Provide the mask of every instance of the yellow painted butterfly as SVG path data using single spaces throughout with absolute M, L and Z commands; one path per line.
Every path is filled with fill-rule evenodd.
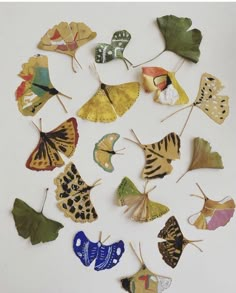
M 184 237 L 181 231 L 178 223 L 175 217 L 171 216 L 167 221 L 164 228 L 159 232 L 158 237 L 163 239 L 166 241 L 162 242 L 158 242 L 158 244 L 159 250 L 162 255 L 163 259 L 167 264 L 173 268 L 177 265 L 180 258 L 183 250 L 187 244 L 191 244 L 198 248 L 202 253 L 202 251 L 199 247 L 194 244 L 194 242 L 198 242 L 202 240 L 189 240 Z
M 97 73 L 98 78 L 100 82 L 100 87 L 94 96 L 86 103 L 80 108 L 77 114 L 80 118 L 88 120 L 94 122 L 111 122 L 117 119 L 117 115 L 122 116 L 135 102 L 139 95 L 140 86 L 138 82 L 132 82 L 116 85 L 109 85 L 102 83 Z
M 142 178 L 149 179 L 162 178 L 168 174 L 170 174 L 173 168 L 171 165 L 172 160 L 180 159 L 180 151 L 179 153 L 180 145 L 180 139 L 178 135 L 174 133 L 170 133 L 163 138 L 163 139 L 158 142 L 146 145 L 142 144 L 132 129 L 132 132 L 136 138 L 137 142 L 134 141 L 127 138 L 126 139 L 136 144 L 143 149 L 146 161 L 146 163 L 142 173 Z
M 40 138 L 38 144 L 28 159 L 26 163 L 26 167 L 32 170 L 41 171 L 48 170 L 52 170 L 57 167 L 61 167 L 64 163 L 59 153 L 64 154 L 67 158 L 71 157 L 74 153 L 78 141 L 79 135 L 77 129 L 77 123 L 76 119 L 72 117 L 61 124 L 56 128 L 51 131 L 46 133 L 38 128 L 40 134 Z
M 160 217 L 169 211 L 168 207 L 157 202 L 151 201 L 148 197 L 148 193 L 152 191 L 155 187 L 147 191 L 146 189 L 148 181 L 145 183 L 144 193 L 142 193 L 138 190 L 134 184 L 128 177 L 124 177 L 119 186 L 117 191 L 118 201 L 119 205 L 123 206 L 125 205 L 128 207 L 126 211 L 132 210 L 131 214 L 131 218 L 136 221 L 141 222 L 146 222 L 154 220 L 156 218 Z

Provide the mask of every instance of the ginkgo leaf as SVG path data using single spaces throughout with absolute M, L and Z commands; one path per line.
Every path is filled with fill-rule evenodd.
M 146 61 L 132 67 L 137 67 L 146 63 L 152 61 L 157 58 L 166 51 L 171 51 L 182 57 L 195 63 L 199 61 L 200 52 L 199 48 L 202 38 L 201 31 L 195 28 L 191 30 L 189 30 L 192 24 L 191 19 L 182 17 L 178 17 L 173 15 L 168 15 L 155 19 L 157 20 L 157 24 L 159 28 L 163 35 L 165 42 L 165 48 L 154 57 Z
M 123 60 L 128 70 L 128 66 L 126 62 L 127 62 L 131 65 L 133 64 L 123 56 L 123 53 L 125 49 L 131 38 L 131 36 L 129 32 L 125 30 L 121 30 L 114 33 L 111 42 L 111 44 L 101 43 L 98 44 L 95 49 L 95 62 L 98 63 L 105 63 L 115 59 L 119 59 Z
M 189 171 L 197 169 L 205 168 L 222 169 L 224 168 L 223 164 L 222 159 L 219 153 L 215 152 L 211 152 L 211 147 L 209 142 L 201 138 L 197 137 L 198 138 L 194 138 L 193 145 L 193 154 L 191 163 L 187 171 L 179 178 L 177 182 Z
M 199 47 L 202 39 L 202 35 L 200 31 L 196 29 L 189 30 L 192 24 L 191 19 L 187 18 L 180 18 L 173 15 L 169 15 L 157 18 L 157 23 L 162 33 L 165 40 L 165 49 L 173 52 L 182 57 L 192 61 L 192 62 L 197 63 L 199 60 L 200 52 Z
M 59 24 L 48 30 L 44 36 L 41 39 L 38 45 L 38 48 L 43 50 L 59 52 L 68 55 L 72 57 L 72 66 L 74 71 L 73 62 L 74 58 L 79 65 L 79 63 L 75 56 L 77 49 L 96 37 L 96 32 L 94 32 L 85 24 L 81 22 L 75 23 L 77 22 L 66 23 L 68 22 L 60 22 Z
M 26 239 L 30 237 L 31 242 L 33 245 L 42 242 L 47 242 L 55 240 L 58 236 L 58 232 L 63 226 L 62 224 L 53 220 L 49 219 L 43 215 L 42 210 L 41 212 L 37 212 L 23 201 L 17 198 L 16 197 L 14 204 L 12 212 L 14 219 L 16 228 L 20 236 Z

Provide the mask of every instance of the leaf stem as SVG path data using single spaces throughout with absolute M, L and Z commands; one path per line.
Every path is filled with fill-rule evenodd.
M 63 108 L 66 114 L 67 112 L 68 114 L 68 112 L 65 106 L 61 100 L 59 96 L 60 95 L 56 95 L 57 98 L 59 102 Z
M 179 109 L 176 111 L 167 116 L 160 121 L 163 122 L 174 115 L 181 111 L 186 109 L 192 106 L 194 104 L 189 104 L 191 105 L 188 105 L 180 109 Z
M 177 183 L 182 179 L 189 170 L 189 169 L 183 173 L 176 182 Z
M 42 214 L 44 207 L 47 197 L 49 188 L 46 188 L 45 197 L 42 207 L 40 214 L 41 213 Z
M 160 55 L 166 51 L 166 49 L 165 47 L 163 51 L 162 51 L 154 57 L 149 60 L 144 62 L 137 65 L 133 65 L 133 68 L 135 68 L 150 62 L 154 60 L 160 56 Z

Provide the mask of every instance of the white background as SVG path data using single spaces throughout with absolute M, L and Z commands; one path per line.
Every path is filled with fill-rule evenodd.
M 6 4 L 0 3 L 1 79 L 1 105 L 0 109 L 1 129 L 1 149 L 0 222 L 1 239 L 0 244 L 0 293 L 26 293 L 111 292 L 115 293 L 124 292 L 118 280 L 122 277 L 132 275 L 139 269 L 139 263 L 127 243 L 132 241 L 135 246 L 141 241 L 143 256 L 148 267 L 156 273 L 172 277 L 172 284 L 166 293 L 235 292 L 236 223 L 235 216 L 227 226 L 214 231 L 201 231 L 189 225 L 186 220 L 188 216 L 200 210 L 203 203 L 200 199 L 190 197 L 190 193 L 199 193 L 195 183 L 199 183 L 207 194 L 214 200 L 219 200 L 226 196 L 231 196 L 236 199 L 235 174 L 235 127 L 236 119 L 235 78 L 235 64 L 236 44 L 235 39 L 236 15 L 235 4 L 154 3 L 150 4 L 139 3 L 113 4 L 106 3 L 40 4 Z M 42 116 L 44 131 L 49 131 L 70 117 L 75 116 L 76 111 L 94 94 L 100 84 L 88 68 L 94 59 L 94 49 L 97 42 L 110 42 L 113 32 L 126 28 L 133 36 L 125 51 L 125 56 L 136 64 L 154 56 L 163 49 L 164 43 L 156 24 L 155 18 L 168 14 L 192 18 L 193 26 L 201 30 L 203 35 L 200 60 L 197 65 L 186 61 L 177 74 L 177 78 L 193 102 L 198 90 L 201 74 L 207 72 L 216 76 L 226 85 L 222 93 L 230 96 L 230 115 L 220 127 L 198 109 L 194 109 L 191 119 L 182 137 L 181 159 L 171 163 L 174 167 L 172 174 L 162 179 L 151 181 L 150 186 L 157 185 L 157 189 L 150 194 L 150 198 L 169 206 L 170 212 L 161 218 L 148 223 L 142 224 L 133 222 L 123 213 L 124 209 L 116 206 L 115 196 L 117 187 L 124 176 L 129 176 L 142 191 L 144 183 L 140 176 L 144 161 L 142 150 L 122 138 L 131 136 L 130 129 L 133 128 L 143 143 L 151 143 L 159 140 L 172 131 L 179 133 L 188 112 L 184 112 L 161 124 L 160 120 L 177 108 L 159 105 L 153 102 L 151 94 L 145 94 L 142 90 L 136 103 L 123 117 L 110 124 L 94 123 L 78 119 L 80 137 L 76 151 L 72 159 L 86 182 L 91 185 L 97 178 L 102 178 L 103 184 L 92 190 L 91 197 L 100 218 L 91 224 L 76 224 L 62 214 L 56 206 L 54 179 L 64 168 L 41 172 L 31 171 L 25 167 L 25 162 L 38 141 L 38 134 L 31 121 L 37 123 Z M 14 94 L 17 87 L 22 81 L 17 75 L 21 69 L 21 65 L 37 52 L 48 56 L 50 76 L 53 84 L 58 90 L 73 97 L 72 101 L 64 100 L 69 113 L 65 114 L 56 99 L 52 98 L 34 118 L 23 117 L 18 110 Z M 37 50 L 37 44 L 46 31 L 61 21 L 83 21 L 98 33 L 96 38 L 78 50 L 76 55 L 83 67 L 76 75 L 71 71 L 71 59 L 65 55 Z M 18 236 L 11 212 L 14 200 L 18 197 L 25 201 L 36 210 L 40 210 L 44 197 L 44 190 L 48 186 L 50 190 L 44 211 L 45 215 L 62 223 L 64 227 L 55 241 L 49 243 L 32 246 L 30 242 Z M 75 233 L 82 229 L 92 241 L 96 242 L 100 229 L 104 237 L 112 235 L 107 244 L 123 239 L 126 245 L 126 251 L 119 265 L 110 270 L 97 272 L 92 267 L 84 267 L 72 250 L 72 241 Z M 203 254 L 191 245 L 186 247 L 176 268 L 172 269 L 163 261 L 157 247 L 157 235 L 170 215 L 176 215 L 183 233 L 189 239 L 204 239 L 199 245 L 203 250 Z M 214 151 L 218 151 L 222 156 L 225 168 L 221 170 L 202 169 L 190 172 L 176 185 L 175 180 L 187 169 L 191 159 L 192 139 L 198 136 L 210 141 Z M 116 149 L 126 147 L 125 156 L 114 156 L 112 160 L 115 167 L 114 173 L 106 173 L 94 162 L 92 154 L 95 143 L 104 135 L 111 132 L 117 132 L 122 136 L 115 145 Z M 122 61 L 114 61 L 106 64 L 96 65 L 103 81 L 109 84 L 115 84 L 133 81 L 140 79 L 141 68 L 127 71 Z M 173 53 L 167 52 L 158 59 L 147 65 L 162 66 L 172 71 L 180 58 Z

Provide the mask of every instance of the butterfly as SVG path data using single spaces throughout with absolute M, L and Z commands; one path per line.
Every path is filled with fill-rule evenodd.
M 125 30 L 121 30 L 114 33 L 111 41 L 111 44 L 101 43 L 98 44 L 95 49 L 95 62 L 98 63 L 105 63 L 115 59 L 118 59 L 123 60 L 128 70 L 129 69 L 128 64 L 132 66 L 132 64 L 128 59 L 123 56 L 123 53 L 131 38 L 131 36 L 129 32 Z
M 137 142 L 134 141 L 127 138 L 126 139 L 136 144 L 143 149 L 146 161 L 145 166 L 142 173 L 142 178 L 149 179 L 162 178 L 168 174 L 170 174 L 173 168 L 171 165 L 172 160 L 180 159 L 180 151 L 179 153 L 180 145 L 180 139 L 178 135 L 172 132 L 166 135 L 161 141 L 146 145 L 142 144 L 132 129 L 132 132 L 136 138 Z
M 171 278 L 159 275 L 154 273 L 149 270 L 145 264 L 141 255 L 140 254 L 140 259 L 138 256 L 135 251 L 135 253 L 139 260 L 141 265 L 141 268 L 133 275 L 132 276 L 121 279 L 121 283 L 123 288 L 124 289 L 130 293 L 151 293 L 149 292 L 161 293 L 166 289 L 170 287 L 172 280 Z
M 19 110 L 23 115 L 28 116 L 34 116 L 45 104 L 48 100 L 55 95 L 65 111 L 67 111 L 59 96 L 60 95 L 65 97 L 71 99 L 71 98 L 59 92 L 52 84 L 50 80 L 48 65 L 48 60 L 47 56 L 38 55 L 31 57 L 28 62 L 22 65 L 22 70 L 19 75 L 24 81 L 19 85 L 16 91 L 16 98 L 18 105 Z
M 169 211 L 168 207 L 159 203 L 151 201 L 148 197 L 148 193 L 154 189 L 155 187 L 146 192 L 147 182 L 146 183 L 144 193 L 142 193 L 138 190 L 134 184 L 128 177 L 124 177 L 119 186 L 117 191 L 118 201 L 119 205 L 123 206 L 126 205 L 128 206 L 126 212 L 131 209 L 132 210 L 132 214 L 131 218 L 136 221 L 141 222 L 146 222 L 151 221 L 158 217 L 160 217 Z
M 198 195 L 192 195 L 200 198 L 204 200 L 204 204 L 202 209 L 200 212 L 193 215 L 188 218 L 188 222 L 192 225 L 199 229 L 214 230 L 218 228 L 218 227 L 225 226 L 230 220 L 233 216 L 235 211 L 235 204 L 234 200 L 230 197 L 228 196 L 223 199 L 219 201 L 215 201 L 208 198 L 202 190 L 200 186 L 197 183 L 197 185 L 202 193 L 203 197 Z
M 88 120 L 94 122 L 111 122 L 117 119 L 117 115 L 122 116 L 135 102 L 139 95 L 139 87 L 140 87 L 138 82 L 132 82 L 116 85 L 107 85 L 101 82 L 100 88 L 92 98 L 80 108 L 77 114 L 80 118 Z
M 170 266 L 174 269 L 178 263 L 181 256 L 182 252 L 186 245 L 190 243 L 191 244 L 195 246 L 201 251 L 202 251 L 199 247 L 194 244 L 193 242 L 197 242 L 202 240 L 189 240 L 184 237 L 181 231 L 178 223 L 175 217 L 171 216 L 167 221 L 164 228 L 159 232 L 158 237 L 163 239 L 166 241 L 162 242 L 158 242 L 158 244 L 159 250 L 162 255 L 163 260 Z
M 125 251 L 124 246 L 124 242 L 121 240 L 110 245 L 103 245 L 104 241 L 102 242 L 100 238 L 99 241 L 95 243 L 90 241 L 86 236 L 83 231 L 79 231 L 75 236 L 73 242 L 73 250 L 84 266 L 89 266 L 95 259 L 95 264 L 94 269 L 97 271 L 108 269 L 110 269 L 119 263 L 120 259 Z
M 162 122 L 180 111 L 181 111 L 190 107 L 191 108 L 186 121 L 180 135 L 182 134 L 191 114 L 194 107 L 198 107 L 200 109 L 206 114 L 214 121 L 219 124 L 222 124 L 228 115 L 229 113 L 229 96 L 223 96 L 218 94 L 222 89 L 223 87 L 220 80 L 214 76 L 208 73 L 204 73 L 201 78 L 200 86 L 197 97 L 193 103 L 181 109 L 180 109 L 166 117 L 167 118 L 162 119 Z
M 26 163 L 26 167 L 32 170 L 41 171 L 48 170 L 52 170 L 57 167 L 60 167 L 65 164 L 60 155 L 60 153 L 64 154 L 65 156 L 69 158 L 73 155 L 78 141 L 79 135 L 77 129 L 77 123 L 76 119 L 72 117 L 61 124 L 56 128 L 51 131 L 46 133 L 38 128 L 40 134 L 40 138 L 38 144 L 31 154 Z
M 87 25 L 81 22 L 75 23 L 77 22 L 71 22 L 70 24 L 66 22 L 60 22 L 59 24 L 54 26 L 53 28 L 48 30 L 44 36 L 41 39 L 38 45 L 39 49 L 50 51 L 54 51 L 68 55 L 72 57 L 72 68 L 76 73 L 73 63 L 74 60 L 80 65 L 75 55 L 77 49 L 91 40 L 95 38 L 97 34 L 90 29 Z
M 185 104 L 189 101 L 188 97 L 183 89 L 178 82 L 175 77 L 175 72 L 170 72 L 160 67 L 143 67 L 142 72 L 143 86 L 146 92 L 155 92 L 154 101 L 163 104 L 174 105 Z
M 90 195 L 91 189 L 97 185 L 99 180 L 95 182 L 92 186 L 87 185 L 80 175 L 76 167 L 73 163 L 69 163 L 65 168 L 64 172 L 58 175 L 54 180 L 54 182 L 57 187 L 56 192 L 56 198 L 58 201 L 57 207 L 62 211 L 63 211 L 65 216 L 70 217 L 73 221 L 82 223 L 87 222 L 91 222 L 95 221 L 98 217 L 97 213 L 90 199 Z
M 122 150 L 120 150 L 114 151 L 113 147 L 117 140 L 119 139 L 120 135 L 116 133 L 109 133 L 111 134 L 104 135 L 95 145 L 94 151 L 93 152 L 93 156 L 94 160 L 99 166 L 103 168 L 104 171 L 111 172 L 115 169 L 114 168 L 111 162 L 111 157 L 116 154 L 122 154 L 118 152 Z

